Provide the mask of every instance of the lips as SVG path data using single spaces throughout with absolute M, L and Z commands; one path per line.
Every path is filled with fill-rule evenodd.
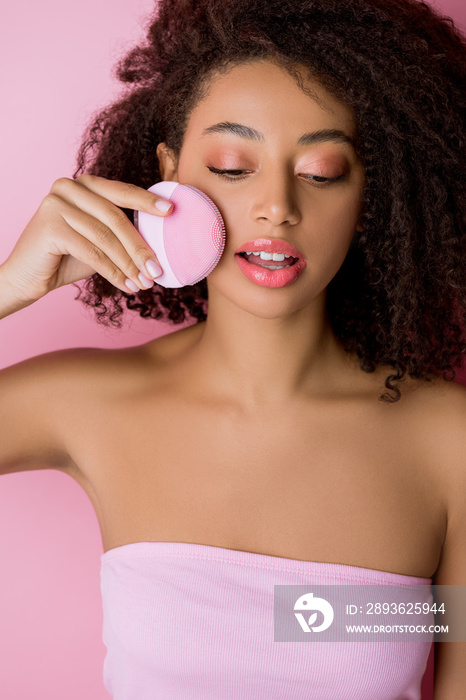
M 260 238 L 246 243 L 235 251 L 235 255 L 242 254 L 240 253 L 263 251 L 269 253 L 280 253 L 292 256 L 294 258 L 304 260 L 304 256 L 302 252 L 288 242 L 283 240 L 275 240 Z
M 235 255 L 235 260 L 244 275 L 257 285 L 270 288 L 277 289 L 287 287 L 295 283 L 299 278 L 306 267 L 306 260 L 297 258 L 291 266 L 273 270 L 260 266 L 257 264 L 252 264 L 245 259 L 242 253 Z
M 269 260 L 265 260 L 260 257 L 258 252 L 249 254 L 245 253 L 238 254 L 245 259 L 248 263 L 258 265 L 264 267 L 268 267 L 273 268 L 277 266 L 282 267 L 290 266 L 298 262 L 298 258 L 287 255 L 289 257 L 285 257 L 282 253 L 280 257 L 284 257 L 284 260 L 278 261 L 273 259 Z M 272 257 L 272 254 L 268 254 L 269 257 Z

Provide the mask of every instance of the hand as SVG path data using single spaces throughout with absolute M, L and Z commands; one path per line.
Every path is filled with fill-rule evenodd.
M 57 180 L 24 230 L 7 260 L 1 265 L 3 276 L 14 289 L 14 295 L 23 305 L 31 303 L 57 288 L 88 277 L 97 272 L 114 286 L 127 293 L 134 293 L 140 289 L 147 289 L 154 285 L 153 279 L 163 273 L 154 253 L 124 213 L 119 207 L 142 211 L 158 216 L 165 216 L 169 212 L 156 209 L 156 202 L 171 204 L 157 195 L 137 186 L 84 173 L 75 180 L 64 177 Z M 146 265 L 150 259 L 159 266 L 160 272 L 148 269 Z

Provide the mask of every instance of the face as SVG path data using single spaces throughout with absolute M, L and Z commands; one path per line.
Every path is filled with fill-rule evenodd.
M 317 100 L 304 93 L 289 74 L 271 61 L 261 60 L 239 65 L 212 78 L 207 92 L 191 113 L 178 161 L 162 143 L 157 150 L 163 179 L 193 185 L 207 194 L 219 208 L 226 225 L 226 245 L 221 260 L 208 277 L 209 299 L 218 294 L 245 310 L 264 318 L 275 318 L 315 304 L 343 263 L 356 230 L 361 230 L 358 223 L 361 212 L 364 183 L 364 170 L 351 142 L 355 137 L 355 121 L 351 108 L 332 96 L 314 80 L 305 78 L 304 85 L 312 90 Z M 291 263 L 291 267 L 280 270 L 267 269 L 270 265 L 281 267 Z M 277 244 L 275 256 L 268 260 L 274 246 L 269 243 Z M 265 251 L 268 255 L 246 255 L 251 252 Z M 320 131 L 335 132 L 315 136 Z

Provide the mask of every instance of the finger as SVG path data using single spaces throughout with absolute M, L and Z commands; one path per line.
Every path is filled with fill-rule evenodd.
M 119 181 L 110 180 L 102 177 L 84 173 L 76 178 L 75 182 L 83 185 L 87 188 L 111 201 L 119 207 L 133 209 L 161 216 L 166 216 L 174 204 L 167 199 L 133 184 Z
M 61 225 L 65 225 L 64 231 L 67 235 L 58 239 L 71 255 L 75 255 L 70 248 L 76 248 L 71 234 L 78 235 L 89 243 L 84 248 L 81 240 L 78 252 L 86 254 L 87 258 L 77 257 L 82 261 L 94 267 L 94 261 L 100 265 L 95 269 L 113 284 L 117 286 L 127 292 L 126 281 L 128 279 L 137 285 L 138 289 L 148 289 L 155 283 L 139 270 L 127 250 L 113 231 L 102 222 L 65 201 L 61 201 L 60 208 Z M 136 290 L 129 287 L 133 293 Z
M 86 264 L 93 270 L 109 281 L 112 285 L 127 293 L 136 293 L 135 288 L 141 286 L 138 279 L 137 285 L 134 280 L 126 279 L 124 274 L 102 250 L 96 246 L 87 238 L 74 230 L 70 230 L 69 234 L 62 243 L 67 255 Z M 79 278 L 71 281 L 76 281 L 83 278 Z M 127 285 L 129 281 L 131 286 Z
M 138 269 L 145 275 L 153 279 L 161 275 L 162 269 L 155 253 L 150 247 L 122 210 L 112 200 L 122 201 L 112 193 L 113 200 L 106 199 L 109 194 L 107 186 L 105 194 L 101 194 L 76 181 L 62 178 L 54 183 L 53 191 L 61 197 L 105 224 L 115 235 L 128 252 Z M 110 191 L 119 186 L 132 188 L 138 194 L 149 195 L 150 207 L 146 196 L 144 204 L 146 212 L 149 208 L 154 215 L 153 201 L 154 195 L 143 189 L 135 186 L 85 175 L 79 177 L 88 178 L 97 179 L 99 183 L 97 189 L 100 190 L 102 182 L 110 186 Z M 129 208 L 140 208 L 142 204 L 134 204 L 134 197 Z M 156 263 L 156 268 L 151 265 L 151 261 Z M 128 207 L 128 203 L 121 206 Z

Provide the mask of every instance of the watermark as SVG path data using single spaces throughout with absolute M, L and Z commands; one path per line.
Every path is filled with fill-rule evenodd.
M 395 584 L 315 585 L 306 586 L 300 585 L 274 585 L 274 641 L 331 642 L 397 642 L 404 641 L 428 643 L 435 642 L 466 642 L 466 585 L 399 585 Z

